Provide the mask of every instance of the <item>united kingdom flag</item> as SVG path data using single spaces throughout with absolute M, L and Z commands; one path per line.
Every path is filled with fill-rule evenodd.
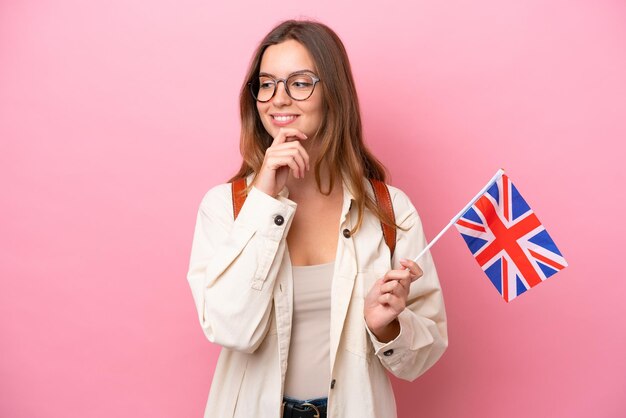
M 461 217 L 455 224 L 478 263 L 502 296 L 508 302 L 549 277 L 566 267 L 567 263 L 546 230 L 532 210 L 506 175 L 502 175 Z

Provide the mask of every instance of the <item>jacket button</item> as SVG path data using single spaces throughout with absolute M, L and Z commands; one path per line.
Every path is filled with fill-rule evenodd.
M 331 389 L 335 389 L 334 388 L 336 381 L 335 379 L 332 379 L 330 386 Z
M 274 219 L 274 223 L 279 226 L 281 226 L 284 222 L 284 217 L 280 215 L 277 215 Z
M 351 236 L 350 230 L 348 229 L 344 229 L 342 232 L 344 237 L 346 238 L 350 238 Z
M 390 349 L 386 351 L 382 354 L 385 356 L 387 356 L 387 357 L 392 355 L 394 351 L 392 350 L 394 349 Z

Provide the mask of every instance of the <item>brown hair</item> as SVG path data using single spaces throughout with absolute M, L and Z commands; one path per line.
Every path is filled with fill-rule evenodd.
M 317 186 L 321 193 L 329 194 L 337 177 L 345 177 L 346 182 L 355 199 L 358 211 L 358 220 L 352 232 L 356 232 L 361 225 L 365 207 L 373 212 L 382 222 L 396 227 L 392 220 L 379 210 L 375 202 L 366 192 L 367 184 L 362 180 L 369 178 L 385 182 L 386 172 L 384 167 L 365 146 L 362 136 L 362 127 L 358 99 L 349 61 L 344 45 L 335 32 L 325 25 L 317 22 L 289 20 L 280 24 L 270 31 L 257 47 L 240 92 L 240 106 L 241 126 L 240 149 L 243 161 L 239 171 L 231 180 L 245 177 L 252 173 L 258 173 L 262 166 L 266 149 L 271 146 L 273 139 L 264 128 L 256 107 L 256 103 L 250 92 L 248 84 L 258 77 L 262 57 L 267 47 L 289 40 L 295 40 L 304 46 L 312 56 L 317 71 L 323 85 L 323 107 L 324 117 L 316 136 L 321 145 L 318 159 L 314 163 L 314 169 Z M 322 190 L 320 173 L 322 162 L 330 169 L 330 184 L 327 192 Z

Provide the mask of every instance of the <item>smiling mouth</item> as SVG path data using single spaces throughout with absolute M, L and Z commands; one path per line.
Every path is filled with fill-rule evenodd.
M 290 122 L 294 120 L 299 116 L 295 115 L 272 115 L 272 117 L 275 121 L 280 122 Z

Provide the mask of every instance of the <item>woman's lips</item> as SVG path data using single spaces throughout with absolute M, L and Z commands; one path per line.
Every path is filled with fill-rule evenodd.
M 290 124 L 295 121 L 298 117 L 298 115 L 282 115 L 276 114 L 274 115 L 270 115 L 272 120 L 272 123 L 276 126 L 283 127 L 281 126 L 286 126 Z

